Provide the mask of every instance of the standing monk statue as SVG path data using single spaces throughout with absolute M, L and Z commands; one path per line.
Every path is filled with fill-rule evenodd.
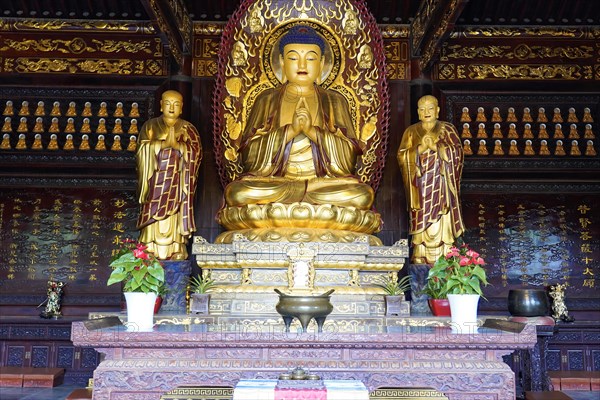
M 411 125 L 405 130 L 397 156 L 401 169 L 410 216 L 410 229 L 412 252 L 411 262 L 415 264 L 433 264 L 438 257 L 447 253 L 455 241 L 464 231 L 460 202 L 460 182 L 463 165 L 463 150 L 457 130 L 452 124 L 438 120 L 439 110 L 437 99 L 429 94 L 418 100 L 418 115 L 421 122 Z
M 202 156 L 202 149 L 199 135 L 196 129 L 191 123 L 179 118 L 183 105 L 182 94 L 173 90 L 167 90 L 162 94 L 161 105 L 162 116 L 151 119 L 144 124 L 140 131 L 136 156 L 138 177 L 138 191 L 141 208 L 138 223 L 140 231 L 140 242 L 144 243 L 159 259 L 169 259 L 180 260 L 187 259 L 187 242 L 195 230 L 193 207 L 199 168 Z

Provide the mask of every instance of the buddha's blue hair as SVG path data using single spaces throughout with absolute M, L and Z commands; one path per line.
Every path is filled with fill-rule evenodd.
M 279 49 L 281 54 L 283 54 L 284 48 L 287 44 L 312 44 L 317 45 L 321 48 L 321 53 L 324 54 L 325 50 L 325 42 L 323 38 L 311 27 L 306 25 L 296 25 L 291 28 L 288 32 L 284 34 L 280 40 L 279 45 Z

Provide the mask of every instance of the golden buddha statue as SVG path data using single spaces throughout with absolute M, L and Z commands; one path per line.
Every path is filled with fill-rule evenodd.
M 324 65 L 325 39 L 309 25 L 294 25 L 279 40 L 279 61 L 283 77 L 283 84 L 263 91 L 258 96 L 251 109 L 240 139 L 239 153 L 243 172 L 225 187 L 225 208 L 219 212 L 219 221 L 228 229 L 282 228 L 271 238 L 294 241 L 293 234 L 284 232 L 285 228 L 298 228 L 343 230 L 371 234 L 379 228 L 380 218 L 378 214 L 369 215 L 374 199 L 374 189 L 368 184 L 361 182 L 356 173 L 357 158 L 363 153 L 365 142 L 375 134 L 377 118 L 373 116 L 365 120 L 364 139 L 357 134 L 345 96 L 336 91 L 324 88 L 319 85 Z M 305 210 L 331 206 L 347 208 L 362 221 L 348 224 L 331 222 L 331 212 L 308 219 L 289 214 L 290 218 L 278 220 L 278 215 L 259 221 L 244 217 L 239 208 L 252 205 L 274 205 L 276 213 L 282 213 L 299 204 Z M 357 60 L 358 68 L 368 67 L 363 59 Z

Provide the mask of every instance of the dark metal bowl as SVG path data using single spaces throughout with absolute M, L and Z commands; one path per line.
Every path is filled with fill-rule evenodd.
M 549 303 L 548 296 L 545 290 L 537 289 L 513 289 L 509 291 L 508 298 L 508 310 L 512 316 L 534 317 L 537 316 L 545 316 L 549 314 Z
M 326 317 L 332 312 L 333 307 L 330 301 L 330 295 L 335 291 L 333 289 L 321 295 L 313 296 L 294 296 L 285 294 L 277 289 L 274 289 L 279 295 L 279 301 L 276 306 L 276 310 L 283 318 L 286 328 L 286 332 L 289 332 L 291 323 L 294 317 L 298 319 L 302 326 L 303 332 L 307 332 L 307 327 L 311 319 L 314 317 L 318 327 L 318 332 L 322 332 L 322 327 Z

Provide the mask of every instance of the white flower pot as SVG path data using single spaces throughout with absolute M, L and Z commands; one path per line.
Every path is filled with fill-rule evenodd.
M 447 296 L 450 304 L 451 314 L 451 327 L 453 333 L 462 334 L 477 333 L 477 309 L 480 295 L 476 294 L 448 294 Z
M 126 325 L 128 331 L 137 332 L 145 332 L 152 331 L 154 324 L 154 309 L 157 295 L 154 293 L 132 292 L 125 292 L 124 294 L 126 299 L 127 307 L 127 321 Z

